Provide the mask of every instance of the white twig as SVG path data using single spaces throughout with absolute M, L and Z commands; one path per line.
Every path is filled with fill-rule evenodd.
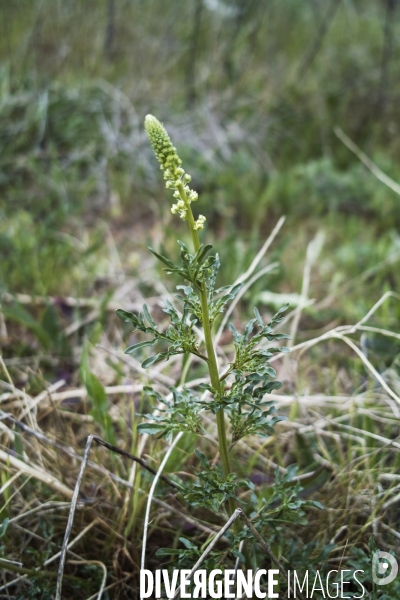
M 346 337 L 346 336 L 336 332 L 332 337 L 338 338 L 345 342 L 348 346 L 352 348 L 375 378 L 382 386 L 386 391 L 396 402 L 400 404 L 400 398 L 388 385 L 359 348 L 355 345 L 353 341 Z
M 367 321 L 370 319 L 370 318 L 383 303 L 389 298 L 394 298 L 398 300 L 400 300 L 400 295 L 395 292 L 391 291 L 387 291 L 362 319 L 358 322 L 356 326 L 362 325 Z
M 85 536 L 87 532 L 91 530 L 98 522 L 98 519 L 95 519 L 84 528 L 72 541 L 67 544 L 66 550 L 68 551 L 81 539 Z M 43 566 L 47 566 L 53 562 L 61 556 L 61 551 L 58 552 L 43 563 Z
M 79 461 L 82 461 L 82 457 L 78 454 L 68 448 L 49 438 L 43 434 L 28 427 L 23 423 L 12 416 L 12 415 L 0 410 L 0 424 L 2 418 L 15 424 L 19 429 L 28 434 L 33 436 L 40 441 L 53 447 L 65 453 Z M 129 487 L 133 487 L 130 483 L 104 468 L 91 461 L 88 461 L 88 465 L 121 484 Z M 72 490 L 71 495 L 72 497 Z
M 198 569 L 210 553 L 215 546 L 218 541 L 231 526 L 235 522 L 237 518 L 243 514 L 242 510 L 239 508 L 237 508 L 226 523 L 221 529 L 208 546 L 202 555 L 196 563 L 192 569 L 188 577 L 190 580 L 193 575 Z M 174 594 L 173 598 L 175 598 L 179 595 L 180 591 L 180 585 Z
M 9 486 L 22 474 L 23 474 L 23 471 L 18 471 L 18 472 L 11 477 L 11 478 L 6 481 L 0 489 L 0 497 Z M 10 522 L 14 519 L 12 519 L 8 521 Z
M 10 523 L 14 523 L 30 515 L 41 511 L 46 512 L 49 510 L 62 509 L 66 508 L 70 508 L 70 502 L 65 502 L 49 501 L 25 512 L 17 514 L 17 515 L 9 520 Z
M 400 295 L 388 290 L 363 318 L 355 325 L 347 325 L 334 328 L 317 337 L 295 345 L 291 349 L 291 354 L 295 351 L 308 349 L 320 342 L 328 340 L 337 337 L 337 334 L 349 334 L 356 333 L 359 327 L 369 319 L 383 303 L 387 298 L 393 297 L 400 301 Z M 277 354 L 268 361 L 272 363 L 282 358 L 287 355 L 281 354 Z
M 239 283 L 246 281 L 254 271 L 257 266 L 271 245 L 283 225 L 285 221 L 286 217 L 282 216 L 277 223 L 260 250 L 255 257 L 247 271 L 238 277 L 234 283 L 233 286 Z M 218 343 L 229 316 L 240 299 L 250 286 L 263 274 L 275 267 L 278 263 L 274 263 L 269 265 L 260 271 L 245 287 L 241 289 L 239 293 L 229 307 L 217 332 L 215 339 L 215 345 L 218 345 Z
M 151 379 L 157 380 L 164 385 L 168 387 L 169 386 L 174 385 L 175 382 L 172 378 L 168 377 L 154 369 L 146 369 L 142 368 L 140 362 L 136 360 L 132 355 L 129 359 L 127 355 L 126 355 L 104 346 L 99 343 L 96 347 L 105 351 L 121 360 L 130 367 L 134 369 L 138 372 L 143 375 L 148 379 L 153 380 Z
M 100 566 L 103 572 L 103 575 L 101 585 L 98 593 L 96 597 L 97 600 L 101 600 L 106 583 L 107 577 L 107 569 L 104 563 L 100 561 L 96 560 L 84 560 L 80 561 L 76 560 L 71 560 L 70 563 L 79 565 L 82 564 L 92 564 Z
M 39 395 L 27 402 L 27 407 L 19 416 L 20 421 L 39 404 L 43 400 L 47 397 L 52 397 L 52 393 L 57 391 L 61 387 L 65 386 L 65 381 L 61 379 L 48 387 L 48 388 L 42 391 Z
M 66 497 L 71 498 L 73 491 L 56 479 L 53 475 L 36 466 L 29 465 L 23 461 L 0 449 L 0 461 L 10 465 L 19 471 L 24 473 L 44 483 Z
M 295 310 L 290 332 L 291 340 L 288 341 L 288 346 L 290 347 L 294 345 L 294 339 L 295 339 L 302 312 L 307 303 L 310 283 L 312 265 L 314 264 L 318 257 L 324 241 L 324 236 L 323 232 L 319 232 L 312 241 L 308 244 L 305 263 L 304 267 L 301 294 L 301 300 Z
M 168 460 L 173 450 L 178 442 L 181 438 L 184 432 L 180 432 L 175 438 L 168 449 L 161 463 L 153 480 L 152 485 L 150 489 L 147 502 L 146 509 L 144 524 L 143 540 L 142 545 L 141 568 L 143 571 L 145 567 L 145 561 L 147 538 L 151 505 L 152 500 L 157 483 Z
M 46 296 L 33 296 L 26 294 L 11 294 L 7 293 L 2 295 L 2 299 L 6 302 L 10 303 L 15 301 L 24 305 L 43 305 L 45 306 L 49 304 L 56 305 L 61 304 L 69 307 L 86 308 L 102 308 L 102 310 L 107 310 L 114 311 L 120 307 L 121 303 L 119 300 L 110 301 L 105 305 L 102 304 L 102 298 L 97 299 L 93 298 L 56 297 Z M 141 310 L 142 304 L 138 302 L 131 302 L 131 303 L 124 301 L 124 309 L 130 311 L 137 310 Z M 159 302 L 159 298 L 154 298 L 146 299 L 147 303 Z
M 378 519 L 378 524 L 384 528 L 387 531 L 391 532 L 396 538 L 400 539 L 400 533 L 390 527 L 386 524 L 379 520 Z
M 239 555 L 236 559 L 235 563 L 235 567 L 234 569 L 235 571 L 234 580 L 236 584 L 237 577 L 237 573 L 239 568 L 240 560 Z M 243 547 L 244 543 L 244 540 L 241 540 L 238 549 L 239 552 L 242 552 Z M 241 600 L 237 596 L 235 600 Z
M 365 154 L 343 131 L 340 127 L 335 127 L 334 132 L 336 135 L 359 159 L 370 171 L 375 177 L 400 196 L 400 185 L 388 176 Z
M 59 567 L 57 576 L 57 580 L 55 600 L 61 600 L 62 582 L 67 550 L 68 542 L 73 525 L 74 516 L 80 488 L 89 457 L 91 445 L 93 440 L 93 435 L 88 436 L 84 454 L 71 502 L 71 506 L 66 529 L 64 539 L 61 550 Z
M 355 329 L 362 331 L 366 331 L 379 334 L 390 337 L 393 337 L 399 340 L 400 340 L 400 334 L 383 329 L 375 327 L 369 326 L 357 325 L 356 324 Z
M 262 247 L 253 260 L 248 270 L 237 278 L 233 285 L 244 282 L 254 271 L 257 266 L 269 248 L 283 225 L 286 218 L 285 216 L 282 216 L 265 242 Z

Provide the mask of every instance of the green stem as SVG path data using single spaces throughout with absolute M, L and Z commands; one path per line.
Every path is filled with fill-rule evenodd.
M 200 297 L 202 313 L 202 321 L 208 360 L 208 368 L 212 387 L 220 394 L 222 390 L 219 375 L 215 351 L 213 343 L 209 316 L 207 290 L 204 280 L 202 283 Z M 218 447 L 221 459 L 225 479 L 229 476 L 232 471 L 230 461 L 227 437 L 226 433 L 224 412 L 221 408 L 216 415 L 218 434 Z M 180 196 L 185 203 L 187 210 L 187 218 L 195 252 L 199 251 L 200 243 L 198 233 L 195 227 L 195 222 L 190 204 L 182 185 L 179 189 Z M 229 499 L 229 510 L 232 514 L 236 507 L 233 499 Z

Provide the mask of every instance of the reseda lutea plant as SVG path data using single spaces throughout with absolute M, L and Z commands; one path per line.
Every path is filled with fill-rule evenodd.
M 275 380 L 276 372 L 268 362 L 274 353 L 286 352 L 288 348 L 268 347 L 260 348 L 259 344 L 264 340 L 270 342 L 288 338 L 287 334 L 274 334 L 273 327 L 282 321 L 287 306 L 282 307 L 268 324 L 264 323 L 259 311 L 255 309 L 255 318 L 250 321 L 241 335 L 231 324 L 236 355 L 223 374 L 219 374 L 212 334 L 212 324 L 239 291 L 242 284 L 215 289 L 216 279 L 220 263 L 218 254 L 210 255 L 212 246 L 200 244 L 199 231 L 203 229 L 206 219 L 202 214 L 195 219 L 191 204 L 199 199 L 197 193 L 188 186 L 192 178 L 182 169 L 182 163 L 164 127 L 155 117 L 148 115 L 145 120 L 145 129 L 164 175 L 167 188 L 172 190 L 175 201 L 170 211 L 188 223 L 193 249 L 189 248 L 179 240 L 181 263 L 177 265 L 168 258 L 152 250 L 153 254 L 165 265 L 166 273 L 179 275 L 185 283 L 176 287 L 179 291 L 176 297 L 183 305 L 182 315 L 167 301 L 163 309 L 172 321 L 165 331 L 159 330 L 145 304 L 142 313 L 136 314 L 122 310 L 116 311 L 119 317 L 151 337 L 128 348 L 125 352 L 129 354 L 144 347 L 160 346 L 160 351 L 143 362 L 144 368 L 178 354 L 193 354 L 207 364 L 210 382 L 199 386 L 199 390 L 208 391 L 212 399 L 204 400 L 184 387 L 180 389 L 172 388 L 172 401 L 168 400 L 150 388 L 144 388 L 149 397 L 167 406 L 159 415 L 145 415 L 151 421 L 138 425 L 139 431 L 171 438 L 174 432 L 186 431 L 205 436 L 200 414 L 203 409 L 216 414 L 218 433 L 218 448 L 222 465 L 222 474 L 201 452 L 195 451 L 203 469 L 197 473 L 197 482 L 183 494 L 192 505 L 208 506 L 215 510 L 227 509 L 232 514 L 236 505 L 236 491 L 238 487 L 254 487 L 251 483 L 237 479 L 231 468 L 230 450 L 243 436 L 257 434 L 265 437 L 272 432 L 273 425 L 284 417 L 275 416 L 272 402 L 264 400 L 265 395 L 281 387 L 281 383 Z M 195 326 L 203 328 L 205 349 L 198 343 Z M 226 416 L 230 423 L 228 438 L 225 420 Z

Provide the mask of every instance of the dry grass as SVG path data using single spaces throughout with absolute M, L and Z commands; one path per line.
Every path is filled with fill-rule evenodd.
M 269 439 L 250 438 L 232 448 L 236 471 L 256 483 L 260 496 L 270 494 L 276 467 L 281 472 L 297 462 L 304 496 L 322 501 L 325 510 L 308 510 L 308 527 L 292 526 L 288 535 L 271 527 L 269 542 L 282 565 L 293 548 L 316 559 L 322 547 L 332 543 L 327 565 L 347 567 L 356 549 L 367 551 L 371 533 L 380 548 L 398 553 L 400 484 L 399 268 L 398 157 L 398 19 L 389 19 L 392 4 L 372 1 L 338 3 L 325 12 L 325 2 L 234 2 L 237 11 L 226 10 L 228 2 L 177 2 L 165 4 L 161 19 L 159 2 L 40 2 L 13 2 L 0 7 L 4 32 L 0 39 L 0 171 L 0 524 L 0 599 L 53 599 L 63 542 L 68 541 L 62 591 L 63 599 L 136 599 L 140 564 L 156 569 L 162 561 L 154 555 L 160 547 L 179 547 L 181 534 L 204 546 L 225 526 L 224 516 L 186 506 L 170 484 L 193 479 L 193 449 L 199 446 L 208 456 L 216 434 L 215 421 L 203 414 L 207 440 L 184 434 L 172 449 L 165 441 L 137 435 L 138 413 L 152 410 L 141 391 L 149 383 L 165 395 L 182 373 L 179 358 L 144 371 L 138 359 L 122 354 L 132 336 L 113 315 L 116 308 L 138 310 L 145 301 L 162 321 L 161 303 L 167 298 L 174 303 L 172 283 L 164 284 L 145 246 L 176 252 L 168 240 L 171 218 L 147 141 L 140 125 L 149 110 L 166 120 L 171 137 L 181 143 L 222 258 L 221 285 L 236 279 L 246 284 L 216 333 L 221 371 L 233 354 L 232 338 L 225 326 L 230 319 L 240 329 L 256 303 L 266 316 L 288 299 L 292 308 L 283 329 L 292 335 L 292 354 L 276 359 L 275 366 L 285 386 L 271 397 L 287 418 Z M 65 538 L 71 504 L 88 438 L 93 440 L 79 492 L 70 536 Z M 189 387 L 206 377 L 200 364 L 193 360 Z M 231 566 L 229 531 L 216 544 Z M 270 563 L 259 543 L 259 563 Z M 198 29 L 196 7 L 203 7 Z
M 306 495 L 321 500 L 326 508 L 321 514 L 311 513 L 307 530 L 296 528 L 299 544 L 313 540 L 319 549 L 330 542 L 336 543 L 328 562 L 345 564 L 353 547 L 365 547 L 372 532 L 383 549 L 395 548 L 398 535 L 395 514 L 399 498 L 396 474 L 399 463 L 398 421 L 400 412 L 400 381 L 394 365 L 386 371 L 378 370 L 366 352 L 362 337 L 367 332 L 399 339 L 399 334 L 379 326 L 379 312 L 387 304 L 399 302 L 399 294 L 386 293 L 358 323 L 334 327 L 293 345 L 289 357 L 276 357 L 278 376 L 286 380 L 282 394 L 271 394 L 281 412 L 286 412 L 289 419 L 278 427 L 276 434 L 266 440 L 250 439 L 233 449 L 237 470 L 255 474 L 265 487 L 271 484 L 274 466 L 284 471 L 287 465 L 297 461 Z M 49 578 L 45 585 L 40 573 L 58 565 L 70 505 L 88 436 L 104 435 L 104 426 L 94 418 L 92 408 L 98 399 L 88 395 L 86 388 L 67 386 L 63 380 L 45 386 L 34 396 L 12 382 L 21 367 L 16 361 L 2 360 L 1 407 L 2 516 L 9 518 L 7 534 L 7 559 L 17 561 L 4 569 L 0 593 L 18 596 L 36 585 L 52 588 Z M 154 550 L 174 542 L 177 530 L 188 531 L 201 541 L 215 535 L 224 522 L 202 513 L 188 512 L 167 484 L 157 483 L 141 464 L 92 444 L 89 462 L 84 470 L 66 557 L 63 597 L 104 597 L 108 588 L 113 598 L 135 598 L 144 539 L 148 540 L 142 566 L 155 567 Z M 105 329 L 90 347 L 89 369 L 102 380 L 109 413 L 118 448 L 142 459 L 160 475 L 164 471 L 190 475 L 190 452 L 195 441 L 191 436 L 181 440 L 175 449 L 145 436 L 138 438 L 135 429 L 142 400 L 141 389 L 149 382 L 164 393 L 177 379 L 180 369 L 179 360 L 144 371 L 136 360 L 121 353 L 124 342 L 110 311 Z M 314 241 L 307 252 L 300 303 L 289 315 L 293 339 L 301 334 L 302 312 L 307 305 L 310 275 L 318 266 Z M 137 287 L 122 279 L 104 310 L 113 309 L 119 300 L 121 307 L 137 307 L 142 301 Z M 79 304 L 83 312 L 67 328 L 77 331 L 93 312 L 96 300 L 84 301 L 68 298 L 68 304 Z M 264 271 L 262 252 L 242 279 L 251 281 Z M 231 340 L 222 334 L 219 352 L 221 367 L 231 354 Z M 146 300 L 156 311 L 167 291 Z M 336 372 L 329 368 L 330 358 L 340 356 L 342 364 Z M 204 423 L 211 438 L 215 437 L 215 424 L 207 418 Z M 25 296 L 23 300 L 34 305 L 42 300 Z M 238 304 L 231 318 L 239 319 Z M 190 386 L 202 379 L 201 370 Z M 85 574 L 92 573 L 90 585 Z M 77 591 L 75 576 L 80 582 Z

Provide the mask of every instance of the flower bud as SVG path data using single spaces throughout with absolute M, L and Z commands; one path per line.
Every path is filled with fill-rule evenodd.
M 145 119 L 144 127 L 151 145 L 160 164 L 160 168 L 164 171 L 163 175 L 168 189 L 174 189 L 173 197 L 179 201 L 171 207 L 171 211 L 174 215 L 178 213 L 182 219 L 186 219 L 190 203 L 198 199 L 198 194 L 187 185 L 191 180 L 190 175 L 185 173 L 184 169 L 181 167 L 182 162 L 177 153 L 177 151 L 163 125 L 153 115 L 147 115 Z M 201 214 L 194 225 L 195 229 L 202 229 L 205 221 L 205 219 Z

